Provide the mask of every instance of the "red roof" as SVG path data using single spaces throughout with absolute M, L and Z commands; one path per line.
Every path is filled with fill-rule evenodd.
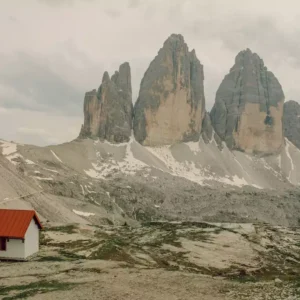
M 23 239 L 29 226 L 33 218 L 40 229 L 43 229 L 39 219 L 36 214 L 34 210 L 20 210 L 4 209 L 0 209 L 0 237 L 14 238 L 18 238 Z

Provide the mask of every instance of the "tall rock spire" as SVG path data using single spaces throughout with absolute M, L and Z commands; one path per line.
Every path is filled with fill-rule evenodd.
M 221 139 L 225 141 L 228 147 L 232 149 L 238 149 L 250 153 L 255 153 L 270 154 L 279 151 L 284 142 L 282 121 L 283 111 L 284 94 L 281 86 L 276 77 L 265 66 L 263 61 L 257 54 L 248 49 L 239 53 L 236 58 L 235 63 L 223 80 L 216 94 L 216 98 L 214 106 L 211 112 L 212 123 L 217 133 Z
M 110 142 L 120 143 L 129 141 L 132 128 L 132 99 L 131 76 L 129 63 L 126 62 L 120 66 L 119 70 L 110 78 L 108 72 L 105 72 L 103 76 L 102 83 L 97 91 L 95 90 L 86 93 L 84 101 L 84 124 L 81 130 L 80 137 L 84 138 L 87 137 L 105 139 Z
M 158 54 L 151 63 L 142 80 L 140 88 L 139 96 L 134 108 L 134 132 L 136 140 L 144 145 L 155 146 L 170 144 L 187 141 L 195 141 L 199 140 L 201 129 L 202 121 L 205 112 L 204 108 L 205 104 L 203 80 L 204 82 L 203 67 L 197 58 L 195 51 L 189 52 L 188 47 L 184 41 L 183 36 L 172 34 L 164 43 L 163 47 L 159 50 Z

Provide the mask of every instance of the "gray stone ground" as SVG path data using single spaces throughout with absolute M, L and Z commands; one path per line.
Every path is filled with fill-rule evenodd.
M 7 300 L 24 298 L 28 299 L 177 299 L 199 299 L 210 300 L 225 299 L 229 300 L 238 299 L 271 299 L 294 300 L 299 299 L 300 291 L 299 287 L 300 237 L 299 229 L 252 224 L 240 224 L 176 223 L 147 223 L 135 228 L 124 226 L 96 226 L 73 224 L 49 224 L 41 234 L 41 251 L 28 262 L 0 262 L 0 298 Z

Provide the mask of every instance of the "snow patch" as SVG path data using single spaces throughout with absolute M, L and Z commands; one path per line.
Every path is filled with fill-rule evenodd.
M 155 155 L 159 159 L 164 162 L 172 175 L 185 178 L 189 180 L 197 183 L 201 185 L 210 185 L 206 182 L 211 180 L 235 186 L 240 187 L 247 185 L 252 185 L 246 181 L 243 177 L 241 178 L 236 175 L 227 178 L 225 177 L 212 176 L 206 169 L 200 166 L 195 164 L 195 162 L 191 161 L 178 162 L 173 156 L 170 149 L 170 146 L 163 146 L 161 147 L 146 147 L 148 151 Z
M 102 160 L 97 160 L 97 162 L 91 163 L 93 168 L 88 169 L 83 171 L 88 175 L 93 178 L 100 179 L 106 179 L 108 175 L 113 173 L 120 172 L 129 175 L 135 175 L 137 171 L 145 169 L 145 170 L 149 170 L 149 166 L 134 157 L 131 147 L 135 141 L 132 133 L 129 143 L 113 144 L 106 141 L 104 143 L 109 145 L 113 147 L 121 147 L 126 146 L 125 151 L 125 158 L 121 161 L 117 161 L 112 158 L 109 158 L 104 161 Z
M 58 171 L 51 169 L 45 168 L 43 169 L 54 173 L 60 173 Z
M 36 165 L 36 163 L 28 159 L 25 159 L 25 163 L 29 165 Z
M 88 186 L 86 185 L 85 184 L 85 188 L 89 194 L 93 194 L 91 193 L 96 194 L 96 192 L 94 191 L 89 190 Z
M 292 158 L 289 151 L 290 144 L 288 140 L 286 138 L 286 143 L 285 150 L 286 154 L 290 161 L 291 167 L 288 178 L 289 182 L 293 183 L 291 181 L 291 177 L 292 173 L 294 170 L 294 166 Z
M 18 158 L 23 158 L 22 155 L 19 154 L 19 153 L 16 153 L 8 155 L 7 154 L 6 159 L 7 159 L 14 165 L 15 165 L 19 164 L 15 161 L 14 160 Z
M 282 155 L 280 155 L 282 154 L 278 155 L 277 159 L 279 168 L 281 169 L 282 167 Z
M 133 175 L 135 174 L 137 170 L 141 170 L 145 168 L 149 168 L 149 166 L 134 157 L 133 153 L 131 148 L 133 144 L 133 142 L 135 142 L 133 135 L 133 133 L 130 138 L 130 140 L 127 144 L 126 149 L 126 155 L 124 161 L 120 163 L 121 170 L 123 170 L 123 172 L 127 174 Z
M 191 151 L 192 152 L 195 154 L 198 154 L 196 153 L 202 152 L 200 148 L 200 146 L 199 142 L 188 142 L 184 144 L 187 145 Z
M 108 142 L 107 140 L 104 140 L 104 144 L 106 144 L 110 146 L 119 147 L 123 147 L 127 145 L 129 144 L 127 142 L 121 143 L 116 144 Z
M 263 157 L 261 160 L 265 169 L 267 169 L 267 170 L 272 172 L 276 177 L 280 178 L 281 176 L 279 172 L 278 172 L 270 165 L 268 163 Z
M 9 142 L 4 141 L 0 141 L 1 144 L 0 145 L 2 149 L 2 153 L 8 161 L 9 160 L 13 165 L 17 165 L 18 163 L 15 161 L 14 160 L 18 158 L 24 158 L 18 153 L 17 152 L 17 144 Z
M 53 155 L 58 161 L 62 163 L 62 160 L 57 156 L 53 150 L 50 150 Z
M 17 144 L 9 142 L 3 141 L 1 141 L 2 153 L 5 156 L 12 154 L 16 152 L 17 152 Z
M 82 194 L 85 195 L 85 192 L 83 187 L 80 183 L 81 191 L 82 189 Z
M 87 217 L 93 216 L 96 214 L 92 213 L 79 211 L 73 209 L 72 211 L 76 214 L 80 216 Z
M 239 166 L 244 174 L 246 174 L 250 179 L 250 176 L 247 171 L 246 171 L 242 165 L 237 159 L 235 155 L 234 154 L 234 159 L 235 161 Z
M 32 178 L 43 181 L 53 181 L 53 178 L 49 177 L 48 178 L 44 177 L 36 176 L 31 176 Z
M 90 169 L 88 170 L 84 170 L 84 171 L 89 177 L 94 178 L 99 178 L 100 176 L 98 172 L 94 169 Z

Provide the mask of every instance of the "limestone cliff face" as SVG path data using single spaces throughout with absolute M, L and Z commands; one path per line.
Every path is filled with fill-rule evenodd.
M 120 67 L 110 79 L 108 72 L 104 72 L 102 83 L 97 91 L 95 90 L 86 93 L 84 101 L 84 124 L 81 130 L 80 137 L 84 138 L 87 137 L 105 139 L 110 142 L 120 143 L 129 141 L 132 127 L 132 99 L 131 76 L 130 67 L 128 63 L 124 63 Z
M 287 101 L 284 105 L 283 121 L 284 129 L 284 133 L 285 137 L 291 141 L 294 145 L 300 149 L 300 105 L 298 102 L 291 100 L 292 101 Z
M 248 49 L 239 53 L 236 58 L 233 66 L 222 82 L 216 94 L 215 104 L 211 112 L 212 123 L 217 133 L 221 139 L 225 141 L 228 147 L 232 149 L 238 149 L 250 153 L 272 154 L 277 152 L 282 146 L 284 142 L 282 121 L 283 111 L 284 94 L 281 86 L 276 77 L 266 68 L 262 59 L 256 54 Z
M 155 58 L 151 63 L 142 80 L 138 99 L 135 105 L 134 112 L 134 120 L 133 124 L 135 137 L 137 141 L 144 145 L 151 146 L 156 146 L 170 144 L 187 141 L 197 141 L 200 135 L 205 103 L 203 82 L 204 80 L 203 67 L 197 58 L 194 50 L 190 52 L 182 36 L 173 34 L 167 39 Z

